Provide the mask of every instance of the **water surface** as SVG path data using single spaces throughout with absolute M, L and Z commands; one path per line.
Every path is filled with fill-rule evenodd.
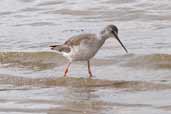
M 171 80 L 171 17 L 171 2 L 167 0 L 160 1 L 158 0 L 105 0 L 91 1 L 77 0 L 73 1 L 61 0 L 56 1 L 52 0 L 2 0 L 0 4 L 0 93 L 0 113 L 3 114 L 66 114 L 111 114 L 115 113 L 120 114 L 160 114 L 162 113 L 167 114 L 171 113 Z M 86 62 L 77 62 L 73 64 L 68 78 L 63 78 L 63 70 L 67 63 L 66 59 L 52 51 L 47 46 L 51 44 L 62 43 L 70 36 L 88 32 L 97 33 L 108 24 L 114 24 L 118 26 L 119 30 L 119 37 L 127 48 L 130 54 L 125 54 L 120 45 L 115 40 L 109 39 L 97 54 L 91 61 L 94 75 L 93 79 L 88 79 Z

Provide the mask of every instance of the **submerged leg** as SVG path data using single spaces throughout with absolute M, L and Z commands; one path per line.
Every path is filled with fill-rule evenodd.
M 70 66 L 71 64 L 71 62 L 69 62 L 64 72 L 64 77 L 66 77 Z
M 88 59 L 87 63 L 88 61 L 88 66 L 89 78 L 91 78 L 93 76 L 91 70 L 90 65 L 90 61 Z

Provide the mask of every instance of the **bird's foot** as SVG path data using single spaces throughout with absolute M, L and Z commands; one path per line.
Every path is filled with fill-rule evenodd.
M 92 78 L 94 76 L 91 74 L 90 73 L 89 78 Z
M 68 77 L 66 72 L 63 76 L 66 77 Z
M 68 69 L 69 68 L 67 68 L 64 73 L 64 77 L 67 77 Z

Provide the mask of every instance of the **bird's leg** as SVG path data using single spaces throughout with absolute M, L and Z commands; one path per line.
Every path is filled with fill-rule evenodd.
M 66 77 L 70 66 L 71 64 L 71 62 L 69 62 L 66 68 L 64 73 L 64 77 Z
M 88 66 L 89 78 L 91 78 L 93 76 L 91 70 L 90 65 L 90 61 L 88 59 L 87 63 L 88 61 Z

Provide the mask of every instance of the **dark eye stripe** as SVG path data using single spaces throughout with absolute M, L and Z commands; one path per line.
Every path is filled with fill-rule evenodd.
M 117 34 L 118 32 L 118 28 L 117 27 L 113 25 L 112 28 L 112 30 L 116 32 Z

